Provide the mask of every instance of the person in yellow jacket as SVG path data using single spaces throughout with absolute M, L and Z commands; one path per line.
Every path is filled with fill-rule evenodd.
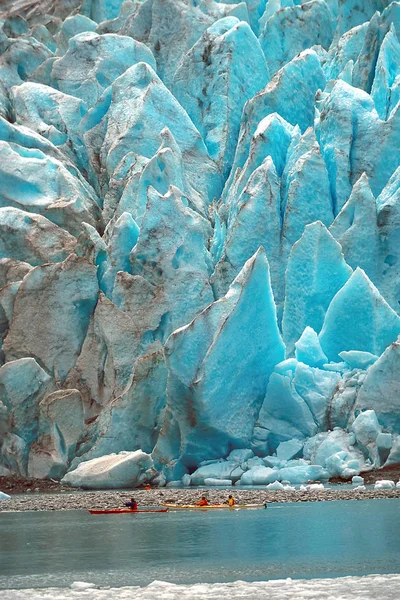
M 231 507 L 235 505 L 235 501 L 232 495 L 229 495 L 228 499 L 226 503 Z

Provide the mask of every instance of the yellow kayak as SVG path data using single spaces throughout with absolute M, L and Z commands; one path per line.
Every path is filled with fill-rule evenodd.
M 162 503 L 161 505 L 168 508 L 170 510 L 200 510 L 223 509 L 229 510 L 248 509 L 262 509 L 267 507 L 266 503 L 262 504 L 236 504 L 232 506 L 225 504 L 212 504 L 205 506 L 192 505 L 192 504 L 181 505 L 169 503 Z

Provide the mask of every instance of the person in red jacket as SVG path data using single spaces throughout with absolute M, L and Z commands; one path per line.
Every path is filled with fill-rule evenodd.
M 209 504 L 209 503 L 205 496 L 202 496 L 201 500 L 198 503 L 197 501 L 197 506 L 208 506 Z
M 132 510 L 136 510 L 138 509 L 138 505 L 136 500 L 132 497 L 130 501 L 125 503 L 125 506 L 129 507 Z

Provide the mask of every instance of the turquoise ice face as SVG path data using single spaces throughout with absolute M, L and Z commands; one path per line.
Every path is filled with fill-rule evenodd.
M 50 16 L 47 1 L 27 9 L 23 0 L 17 4 L 6 1 L 0 15 L 0 338 L 0 469 L 43 477 L 61 477 L 84 461 L 140 450 L 151 456 L 157 483 L 217 481 L 282 485 L 332 476 L 353 476 L 372 463 L 375 467 L 400 461 L 398 338 L 400 331 L 400 261 L 399 58 L 400 4 L 386 0 L 224 0 L 72 0 L 57 5 Z M 112 459 L 106 459 L 103 466 L 113 486 Z M 143 481 L 145 467 L 138 465 L 134 481 Z

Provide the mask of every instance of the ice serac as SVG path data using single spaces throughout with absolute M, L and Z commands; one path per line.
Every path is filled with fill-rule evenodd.
M 40 266 L 30 271 L 24 279 L 15 298 L 13 318 L 9 332 L 3 346 L 7 361 L 30 356 L 36 359 L 57 379 L 63 381 L 75 363 L 85 337 L 90 317 L 96 305 L 98 290 L 96 269 L 85 260 L 72 255 L 63 262 Z
M 71 459 L 74 455 L 78 441 L 84 435 L 85 427 L 84 417 L 85 413 L 81 395 L 78 390 L 59 390 L 50 394 L 41 400 L 38 409 L 38 426 L 37 439 L 31 445 L 28 466 L 28 476 L 38 478 L 55 478 L 60 479 L 66 472 Z
M 72 364 L 66 380 L 66 387 L 71 388 L 77 388 L 81 393 L 85 401 L 92 406 L 92 412 L 94 416 L 98 415 L 100 408 L 122 393 L 129 381 L 134 363 L 140 352 L 140 323 L 134 321 L 132 316 L 120 310 L 110 300 L 100 293 L 96 307 L 88 325 L 87 332 L 76 361 Z
M 387 428 L 396 433 L 400 433 L 400 408 L 397 400 L 400 386 L 398 376 L 400 360 L 400 344 L 398 341 L 391 344 L 382 355 L 368 370 L 357 397 L 355 408 L 363 410 L 368 409 L 372 409 L 376 412 L 379 422 L 383 427 Z
M 225 294 L 229 286 L 245 263 L 257 250 L 260 245 L 264 246 L 270 265 L 272 287 L 275 293 L 280 288 L 279 267 L 280 231 L 281 222 L 280 215 L 280 188 L 278 176 L 271 156 L 267 156 L 260 165 L 252 173 L 247 183 L 238 197 L 232 201 L 228 218 L 228 225 L 225 244 L 222 252 L 222 256 L 216 267 L 213 277 L 213 286 L 219 298 Z
M 400 318 L 387 303 L 378 290 L 372 283 L 362 269 L 357 268 L 343 287 L 332 300 L 326 313 L 324 323 L 319 338 L 323 350 L 330 360 L 338 360 L 339 351 L 347 350 L 360 350 L 380 355 L 388 345 L 395 341 L 400 333 Z
M 370 189 L 367 176 L 363 174 L 353 187 L 350 197 L 330 227 L 330 232 L 341 245 L 346 262 L 354 269 L 358 267 L 362 268 L 371 280 L 379 285 L 378 271 L 380 259 L 380 243 L 376 201 Z
M 182 468 L 197 466 L 200 461 L 208 457 L 228 455 L 228 449 L 234 447 L 248 447 L 254 423 L 264 397 L 269 377 L 276 363 L 284 359 L 284 347 L 277 325 L 275 308 L 270 283 L 268 262 L 264 250 L 260 249 L 246 264 L 222 299 L 212 304 L 188 325 L 174 332 L 166 343 L 166 355 L 169 373 L 167 392 L 168 396 L 165 422 L 155 452 L 157 462 L 167 464 L 179 458 Z
M 136 154 L 151 159 L 157 152 L 163 140 L 161 134 L 167 126 L 181 151 L 186 177 L 194 189 L 202 192 L 202 205 L 197 207 L 200 212 L 205 212 L 210 201 L 219 194 L 221 187 L 220 177 L 216 165 L 209 156 L 201 136 L 184 110 L 148 64 L 141 62 L 129 69 L 106 90 L 96 106 L 88 114 L 82 122 L 84 138 L 95 169 L 99 170 L 104 182 L 111 176 L 125 155 L 134 148 Z
M 88 158 L 79 133 L 80 121 L 87 111 L 86 105 L 80 100 L 74 97 L 57 91 L 50 87 L 37 83 L 27 82 L 19 86 L 12 88 L 11 94 L 17 123 L 31 129 L 47 139 L 62 151 L 79 168 L 84 172 L 88 167 Z
M 289 259 L 286 274 L 286 290 L 282 324 L 283 335 L 289 354 L 293 352 L 295 343 L 300 337 L 307 325 L 319 333 L 323 325 L 326 312 L 335 294 L 340 290 L 350 277 L 352 270 L 345 262 L 340 246 L 320 221 L 306 226 L 303 234 L 299 241 L 294 244 Z
M 99 35 L 94 32 L 83 32 L 70 39 L 68 50 L 64 56 L 53 62 L 51 72 L 51 81 L 56 83 L 61 92 L 74 96 L 83 100 L 88 107 L 94 106 L 101 96 L 104 90 L 129 68 L 139 62 L 145 62 L 155 69 L 155 60 L 150 50 L 143 44 L 129 37 L 109 34 Z
M 301 336 L 297 342 L 295 342 L 295 351 L 296 359 L 300 362 L 302 362 L 312 367 L 322 367 L 328 360 L 326 356 L 323 352 L 319 342 L 318 336 L 312 327 L 307 326 L 304 330 Z
M 144 452 L 151 453 L 155 445 L 163 422 L 166 399 L 167 370 L 162 349 L 143 355 L 134 363 L 132 376 L 123 393 L 111 401 L 95 422 L 91 430 L 92 446 L 85 454 L 75 461 L 87 460 L 122 451 L 135 451 L 142 448 Z M 81 446 L 80 452 L 87 450 L 88 444 Z M 130 427 L 125 427 L 128 422 Z
M 95 227 L 101 223 L 101 214 L 94 191 L 85 185 L 66 168 L 60 160 L 48 156 L 38 149 L 25 148 L 15 143 L 0 142 L 0 175 L 2 184 L 0 194 L 0 206 L 5 207 L 9 206 L 26 211 L 40 214 L 66 230 L 73 235 L 78 235 L 84 220 Z
M 244 107 L 237 148 L 231 172 L 231 176 L 228 180 L 227 187 L 229 186 L 237 168 L 242 168 L 249 155 L 251 141 L 261 120 L 270 114 L 277 113 L 285 120 L 293 126 L 298 124 L 301 130 L 305 131 L 308 127 L 313 126 L 315 114 L 314 99 L 317 90 L 325 87 L 326 80 L 317 54 L 312 50 L 306 50 L 283 67 L 281 71 L 274 76 L 265 89 L 256 94 L 253 99 L 249 100 Z M 297 90 L 296 96 L 293 95 L 293 89 Z
M 316 221 L 322 222 L 325 226 L 329 226 L 334 218 L 328 174 L 325 163 L 321 155 L 319 144 L 315 139 L 315 134 L 310 127 L 299 140 L 294 138 L 288 150 L 287 163 L 283 174 L 281 210 L 282 214 L 281 249 L 284 259 L 288 256 L 293 245 L 302 236 L 305 226 Z
M 377 111 L 379 116 L 382 120 L 387 120 L 400 99 L 400 46 L 394 25 L 392 23 L 390 31 L 386 35 L 382 43 L 379 54 L 375 70 L 375 75 L 372 87 L 371 94 Z
M 1 207 L 0 212 L 0 257 L 23 261 L 35 266 L 50 262 L 59 262 L 65 260 L 69 254 L 73 252 L 76 244 L 76 238 L 44 217 L 36 214 L 10 207 Z
M 130 213 L 124 212 L 115 223 L 110 238 L 107 248 L 108 259 L 105 265 L 105 272 L 100 282 L 102 290 L 111 298 L 114 285 L 115 277 L 119 271 L 131 272 L 130 254 L 138 239 L 140 230 Z
M 164 343 L 169 335 L 176 329 L 189 322 L 214 300 L 209 280 L 211 260 L 207 247 L 211 231 L 209 222 L 189 207 L 186 199 L 177 188 L 172 187 L 163 197 L 152 188 L 148 189 L 148 201 L 138 240 L 130 256 L 133 278 L 120 278 L 118 289 L 115 293 L 115 299 L 121 308 L 131 313 L 134 320 L 142 313 L 143 334 L 149 343 L 157 339 Z
M 400 304 L 400 278 L 399 274 L 400 256 L 399 250 L 400 238 L 400 168 L 398 168 L 393 175 L 377 199 L 378 215 L 378 225 L 381 235 L 380 239 L 381 243 L 381 255 L 379 264 L 380 274 L 379 287 L 384 296 L 392 307 L 397 311 Z
M 266 22 L 260 33 L 259 39 L 267 59 L 267 63 L 272 75 L 291 60 L 300 52 L 315 45 L 319 45 L 328 50 L 333 38 L 334 30 L 333 17 L 325 0 L 311 0 L 303 4 L 284 7 L 273 14 Z
M 186 0 L 146 0 L 142 3 L 136 3 L 135 9 L 122 25 L 119 31 L 145 43 L 152 50 L 157 62 L 157 71 L 164 82 L 169 88 L 180 61 L 201 36 L 208 27 L 223 17 L 234 16 L 241 20 L 248 21 L 248 14 L 245 3 L 219 3 L 209 0 L 193 3 Z
M 228 175 L 233 161 L 239 130 L 242 111 L 244 104 L 265 86 L 269 79 L 265 58 L 257 39 L 248 24 L 233 17 L 228 17 L 218 21 L 210 27 L 182 59 L 175 73 L 172 85 L 172 90 L 177 99 L 185 109 L 203 137 L 210 155 L 218 164 L 225 179 Z M 220 72 L 224 72 L 224 77 L 220 77 Z
M 398 154 L 393 150 L 397 145 L 400 117 L 399 106 L 393 111 L 387 121 L 381 121 L 376 110 L 371 96 L 362 90 L 352 86 L 342 80 L 337 80 L 330 94 L 322 95 L 319 103 L 320 116 L 317 126 L 317 136 L 330 178 L 332 198 L 335 215 L 340 211 L 349 198 L 353 186 L 365 171 L 368 177 L 371 190 L 375 197 L 380 193 L 399 164 Z
M 12 471 L 16 472 L 26 477 L 27 471 L 29 447 L 36 438 L 38 429 L 39 402 L 52 388 L 53 383 L 50 376 L 39 365 L 33 358 L 22 358 L 8 363 L 0 368 L 0 405 L 5 409 L 0 418 L 0 455 L 2 463 Z M 15 441 L 20 439 L 19 450 L 16 453 Z

